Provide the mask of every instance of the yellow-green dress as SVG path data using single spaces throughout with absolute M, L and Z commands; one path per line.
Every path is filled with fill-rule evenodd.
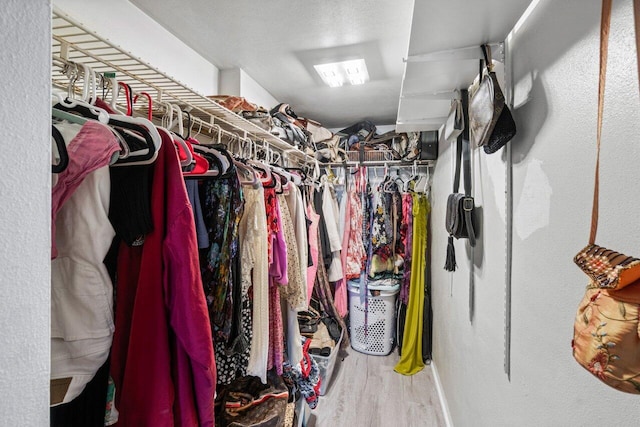
M 413 226 L 412 259 L 409 298 L 407 309 L 401 357 L 394 369 L 398 373 L 406 375 L 412 375 L 422 370 L 424 366 L 422 355 L 422 347 L 424 304 L 424 295 L 426 260 L 427 238 L 427 223 L 430 206 L 426 194 L 413 194 Z

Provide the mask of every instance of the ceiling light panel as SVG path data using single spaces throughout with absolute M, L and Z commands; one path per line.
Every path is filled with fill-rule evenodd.
M 369 76 L 365 61 L 364 59 L 354 59 L 352 60 L 314 65 L 315 70 L 326 84 L 331 87 L 339 87 L 345 84 L 356 85 L 363 84 L 369 80 Z

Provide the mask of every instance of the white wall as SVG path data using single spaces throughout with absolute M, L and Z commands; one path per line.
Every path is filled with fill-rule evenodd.
M 41 427 L 49 424 L 50 306 L 50 115 L 49 109 L 51 45 L 50 22 L 50 0 L 24 2 L 20 0 L 3 1 L 3 10 L 0 16 L 0 73 L 3 77 L 0 86 L 0 125 L 3 135 L 1 144 L 3 153 L 0 157 L 0 284 L 0 421 L 1 425 L 12 426 Z
M 220 71 L 219 78 L 219 84 L 220 94 L 227 95 L 240 96 L 245 98 L 250 102 L 263 107 L 269 110 L 274 107 L 279 103 L 271 94 L 243 70 L 240 68 L 228 68 Z M 293 107 L 295 112 L 295 106 L 291 106 Z
M 433 243 L 434 357 L 455 426 L 554 426 L 637 425 L 640 412 L 637 396 L 623 394 L 599 382 L 573 360 L 571 348 L 574 315 L 588 280 L 572 262 L 573 255 L 587 243 L 591 205 L 595 143 L 600 2 L 541 0 L 523 25 L 513 35 L 507 52 L 511 59 L 518 134 L 511 143 L 513 151 L 514 207 L 511 381 L 503 372 L 505 258 L 503 184 L 505 168 L 500 153 L 488 156 L 478 149 L 475 154 L 475 196 L 484 213 L 482 243 L 475 260 L 475 316 L 469 321 L 469 263 L 462 242 L 456 245 L 460 269 L 452 274 L 443 270 L 446 239 L 444 224 L 444 203 L 451 190 L 451 151 L 443 145 L 434 178 Z M 614 1 L 602 162 L 600 244 L 637 256 L 640 225 L 635 219 L 640 197 L 635 171 L 640 161 L 640 115 L 633 35 L 631 2 Z
M 220 70 L 219 77 L 219 90 L 221 95 L 241 96 L 241 68 L 229 68 L 227 69 Z
M 212 64 L 185 44 L 127 0 L 54 0 L 53 4 L 89 29 L 147 62 L 163 72 L 203 95 L 218 94 L 218 69 Z
M 241 95 L 251 102 L 267 108 L 269 110 L 277 105 L 280 102 L 275 98 L 265 89 L 243 70 L 240 68 L 241 88 Z M 296 112 L 295 105 L 292 105 L 293 110 Z

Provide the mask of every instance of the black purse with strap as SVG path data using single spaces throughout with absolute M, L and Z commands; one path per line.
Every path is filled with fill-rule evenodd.
M 468 127 L 468 117 L 467 113 L 468 105 L 468 94 L 466 90 L 462 90 L 462 98 L 463 114 L 465 122 L 464 130 L 462 134 L 458 136 L 456 147 L 456 167 L 453 186 L 453 193 L 448 196 L 445 221 L 446 229 L 449 234 L 446 260 L 444 268 L 448 271 L 455 271 L 456 267 L 455 250 L 453 242 L 453 238 L 459 239 L 464 238 L 468 239 L 471 246 L 475 246 L 476 242 L 475 219 L 475 206 L 473 197 L 471 195 L 472 189 L 472 185 L 470 165 L 470 147 Z M 461 169 L 464 169 L 464 194 L 458 192 L 459 190 Z
M 484 56 L 485 70 L 483 70 L 482 61 L 479 76 L 480 80 L 479 87 L 472 95 L 469 109 L 469 113 L 474 142 L 478 147 L 482 146 L 485 153 L 491 154 L 496 152 L 512 139 L 516 132 L 516 126 L 510 110 L 506 104 L 504 95 L 500 87 L 496 74 L 493 70 L 490 45 L 482 45 L 481 48 Z

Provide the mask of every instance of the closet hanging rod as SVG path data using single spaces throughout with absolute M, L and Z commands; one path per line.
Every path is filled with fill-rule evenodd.
M 118 81 L 129 84 L 135 91 L 155 91 L 160 99 L 166 96 L 183 107 L 191 107 L 191 114 L 205 121 L 214 116 L 216 122 L 228 130 L 258 141 L 263 140 L 278 151 L 295 150 L 289 154 L 301 159 L 314 160 L 302 151 L 223 107 L 212 100 L 171 77 L 139 58 L 108 41 L 94 32 L 89 30 L 56 7 L 53 7 L 52 34 L 53 39 L 52 54 L 54 60 L 84 63 L 99 73 L 118 71 Z M 66 87 L 61 81 L 61 76 L 53 74 L 52 79 L 56 85 Z
M 320 164 L 321 167 L 327 166 L 330 167 L 356 167 L 360 166 L 369 167 L 382 167 L 386 166 L 391 167 L 414 167 L 414 162 L 406 162 L 401 160 L 375 161 L 368 161 L 366 160 L 362 162 L 356 161 L 339 162 L 321 163 Z M 415 166 L 421 166 L 432 167 L 436 163 L 432 160 L 419 160 L 415 162 Z

